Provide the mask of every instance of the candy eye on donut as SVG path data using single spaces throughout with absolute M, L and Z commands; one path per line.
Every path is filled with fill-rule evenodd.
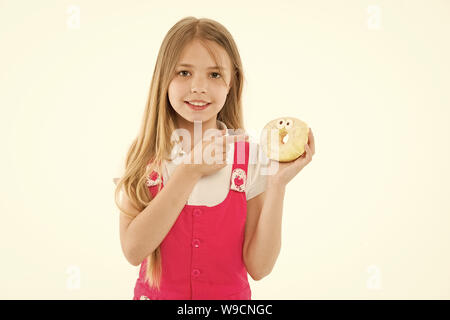
M 293 121 L 290 119 L 286 119 L 285 128 L 288 129 L 292 128 L 293 126 Z
M 285 120 L 283 119 L 281 119 L 277 121 L 276 125 L 278 129 L 280 129 L 284 128 L 285 124 Z

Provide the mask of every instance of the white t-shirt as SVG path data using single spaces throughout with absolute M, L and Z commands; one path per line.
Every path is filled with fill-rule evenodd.
M 230 183 L 233 157 L 234 153 L 234 143 L 230 143 L 228 148 L 227 157 L 231 161 L 226 166 L 210 175 L 200 178 L 194 187 L 187 201 L 187 205 L 198 205 L 215 206 L 225 200 L 230 188 Z M 262 168 L 267 167 L 268 160 L 258 143 L 249 141 L 249 160 L 247 174 L 247 178 L 245 190 L 247 200 L 255 197 L 266 190 L 267 179 L 267 175 L 262 174 Z M 165 185 L 180 162 L 175 160 L 173 156 L 171 161 L 163 160 L 163 170 L 162 174 Z M 226 129 L 226 125 L 217 119 L 217 124 L 219 129 Z M 180 146 L 176 143 L 174 149 Z M 178 153 L 172 150 L 175 155 Z M 115 176 L 121 176 L 121 172 L 120 174 Z

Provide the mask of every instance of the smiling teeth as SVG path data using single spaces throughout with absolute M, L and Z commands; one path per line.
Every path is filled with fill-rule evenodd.
M 203 103 L 189 102 L 191 104 L 197 106 L 204 106 L 208 104 L 209 103 L 201 104 Z

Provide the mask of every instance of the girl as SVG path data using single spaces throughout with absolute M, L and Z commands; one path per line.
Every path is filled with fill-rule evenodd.
M 242 130 L 243 126 L 241 99 L 243 84 L 243 70 L 236 44 L 226 28 L 214 20 L 188 17 L 176 23 L 169 31 L 164 39 L 158 55 L 142 124 L 138 135 L 128 151 L 123 176 L 116 182 L 115 201 L 120 210 L 120 239 L 123 252 L 130 264 L 141 267 L 134 291 L 134 299 L 252 299 L 247 273 L 256 281 L 271 273 L 281 246 L 281 215 L 286 184 L 309 162 L 314 151 L 314 144 L 311 133 L 305 154 L 290 164 L 279 164 L 278 172 L 270 176 L 260 175 L 258 169 L 249 165 L 250 144 L 246 135 L 227 135 L 227 128 Z M 205 161 L 202 150 L 214 150 L 214 162 Z M 123 190 L 120 202 L 117 196 Z M 232 161 L 232 167 L 226 164 Z

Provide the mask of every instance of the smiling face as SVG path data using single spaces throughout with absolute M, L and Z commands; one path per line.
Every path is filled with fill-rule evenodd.
M 216 117 L 224 105 L 230 88 L 231 74 L 231 62 L 226 51 L 221 46 L 214 42 L 206 40 L 207 45 L 216 53 L 218 59 L 217 63 L 222 67 L 222 72 L 215 68 L 216 64 L 213 58 L 208 51 L 199 40 L 194 40 L 186 45 L 175 68 L 175 74 L 169 85 L 168 92 L 169 100 L 171 105 L 177 114 L 177 121 L 180 126 L 187 125 L 187 122 L 200 121 L 207 127 L 215 127 Z M 202 100 L 210 103 L 206 108 L 200 109 L 194 109 L 184 102 L 193 100 Z M 191 66 L 182 66 L 184 64 Z

